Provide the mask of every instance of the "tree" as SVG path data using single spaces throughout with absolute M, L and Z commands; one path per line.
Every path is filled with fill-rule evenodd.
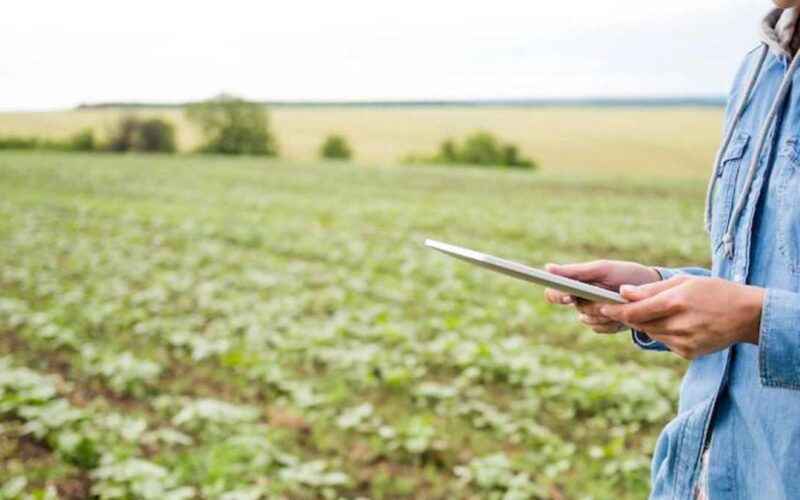
M 133 116 L 123 116 L 120 121 L 110 139 L 108 149 L 115 152 L 137 151 L 142 152 L 165 152 L 170 153 L 176 150 L 174 125 L 161 118 L 154 118 L 144 119 Z
M 137 136 L 134 145 L 134 149 L 138 151 L 155 152 L 174 152 L 176 149 L 174 127 L 169 123 L 161 119 L 155 118 L 144 120 L 140 122 Z
M 277 149 L 274 138 L 270 132 L 267 110 L 263 105 L 227 95 L 222 95 L 214 99 L 190 105 L 186 111 L 187 118 L 199 125 L 205 136 L 205 142 L 201 148 L 203 152 L 226 154 L 243 154 L 273 156 L 277 155 Z

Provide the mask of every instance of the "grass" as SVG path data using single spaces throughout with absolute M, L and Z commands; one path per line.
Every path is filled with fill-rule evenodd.
M 436 151 L 440 142 L 449 137 L 460 139 L 479 129 L 490 130 L 502 139 L 519 145 L 523 156 L 532 158 L 546 170 L 565 174 L 599 172 L 605 175 L 638 175 L 675 178 L 706 177 L 720 131 L 722 110 L 713 108 L 522 108 L 500 107 L 459 108 L 274 108 L 271 114 L 282 156 L 293 161 L 309 161 L 314 159 L 325 137 L 332 133 L 342 133 L 353 147 L 357 161 L 369 164 L 394 164 L 411 154 L 430 156 Z M 42 136 L 62 140 L 87 127 L 94 127 L 101 137 L 116 123 L 122 111 L 109 109 L 37 113 L 0 113 L 0 136 Z M 139 112 L 147 116 L 164 116 L 177 125 L 177 144 L 182 151 L 192 150 L 201 142 L 199 132 L 188 123 L 180 110 L 146 110 Z
M 660 428 L 673 415 L 683 362 L 671 356 L 634 350 L 627 335 L 596 336 L 576 324 L 571 312 L 544 305 L 540 289 L 448 259 L 420 246 L 425 236 L 455 242 L 534 264 L 601 258 L 629 259 L 664 265 L 704 264 L 708 251 L 701 225 L 703 183 L 694 169 L 682 176 L 648 167 L 616 170 L 648 149 L 597 158 L 610 172 L 591 171 L 569 151 L 570 143 L 590 150 L 591 140 L 570 134 L 563 137 L 565 163 L 533 174 L 426 166 L 370 168 L 351 164 L 185 156 L 127 156 L 6 152 L 0 154 L 0 405 L 0 484 L 10 496 L 50 490 L 77 499 L 91 492 L 104 498 L 504 498 L 642 498 L 648 489 L 648 457 Z M 680 141 L 662 139 L 652 154 L 681 158 Z M 577 109 L 560 122 L 590 124 Z M 605 118 L 607 124 L 637 113 L 625 111 Z

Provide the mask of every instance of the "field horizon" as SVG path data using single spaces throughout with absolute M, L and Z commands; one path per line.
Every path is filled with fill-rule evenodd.
M 544 171 L 563 172 L 590 172 L 612 175 L 675 178 L 688 177 L 698 179 L 707 177 L 721 130 L 722 109 L 715 107 L 526 107 L 489 106 L 468 107 L 323 107 L 278 107 L 270 109 L 272 129 L 277 138 L 281 158 L 291 161 L 314 161 L 324 137 L 333 133 L 343 134 L 354 148 L 356 161 L 366 165 L 397 165 L 410 156 L 432 156 L 441 142 L 449 138 L 459 139 L 478 130 L 485 130 L 518 145 L 523 155 L 534 159 Z M 0 113 L 0 136 L 31 136 L 55 139 L 63 139 L 88 127 L 93 129 L 101 138 L 107 136 L 123 114 L 163 117 L 176 125 L 178 149 L 187 153 L 199 147 L 201 135 L 179 109 L 118 109 L 114 108 L 43 112 Z

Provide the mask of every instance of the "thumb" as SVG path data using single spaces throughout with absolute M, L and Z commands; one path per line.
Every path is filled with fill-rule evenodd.
M 668 280 L 659 281 L 640 286 L 626 285 L 621 286 L 620 293 L 624 299 L 633 302 L 640 301 L 657 295 L 682 283 L 684 279 L 678 278 L 672 278 Z

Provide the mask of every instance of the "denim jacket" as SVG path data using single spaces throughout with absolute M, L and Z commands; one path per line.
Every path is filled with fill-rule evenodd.
M 726 114 L 726 128 L 731 140 L 718 160 L 716 186 L 711 194 L 712 214 L 710 222 L 712 269 L 660 269 L 664 279 L 682 273 L 700 276 L 712 276 L 766 288 L 758 345 L 740 344 L 692 361 L 681 385 L 678 415 L 665 427 L 657 443 L 652 464 L 652 499 L 693 499 L 703 448 L 709 443 L 708 491 L 710 499 L 800 499 L 800 72 L 790 73 L 790 60 L 784 55 L 769 52 L 763 47 L 748 53 L 735 79 Z M 786 83 L 791 84 L 782 103 L 777 106 L 773 125 L 764 131 L 763 148 L 757 160 L 753 162 L 760 133 L 787 73 Z M 642 349 L 667 350 L 663 344 L 651 340 L 643 333 L 634 333 L 634 340 Z M 725 234 L 736 204 L 741 197 L 743 209 L 731 225 L 730 251 L 726 251 Z M 752 92 L 737 121 L 737 103 L 741 102 L 749 84 Z M 754 170 L 748 183 L 748 165 Z

